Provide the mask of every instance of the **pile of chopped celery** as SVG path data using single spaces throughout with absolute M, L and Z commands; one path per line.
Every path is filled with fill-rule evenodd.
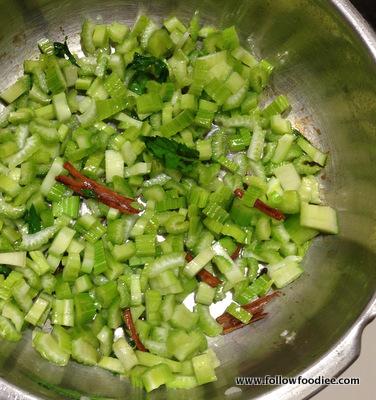
M 321 203 L 316 175 L 325 166 L 326 156 L 306 140 L 283 115 L 290 109 L 286 96 L 277 96 L 264 108 L 259 103 L 274 67 L 265 60 L 259 61 L 241 45 L 235 27 L 219 30 L 211 26 L 201 26 L 197 13 L 187 26 L 175 17 L 167 19 L 161 27 L 146 16 L 140 16 L 132 28 L 120 23 L 96 24 L 89 20 L 84 22 L 81 35 L 83 58 L 71 53 L 67 45 L 44 39 L 38 43 L 41 53 L 37 59 L 24 61 L 24 75 L 0 95 L 7 105 L 0 115 L 0 338 L 17 342 L 28 327 L 33 329 L 33 347 L 46 359 L 63 367 L 71 359 L 86 365 L 97 365 L 114 373 L 129 376 L 133 385 L 151 391 L 161 386 L 187 389 L 216 380 L 215 369 L 220 365 L 214 351 L 208 348 L 207 338 L 223 334 L 223 326 L 210 315 L 210 306 L 231 292 L 234 300 L 225 311 L 242 326 L 252 322 L 252 314 L 241 307 L 266 294 L 273 288 L 284 288 L 304 272 L 300 264 L 313 238 L 321 232 L 334 234 L 338 231 L 335 210 Z M 130 215 L 101 203 L 91 189 L 75 193 L 55 178 L 67 174 L 63 163 L 68 161 L 84 175 L 128 198 L 137 199 L 140 214 Z M 134 333 L 125 328 L 125 315 L 132 320 L 141 345 L 136 350 Z M 192 311 L 183 302 L 193 292 L 196 304 Z M 257 204 L 277 210 L 277 218 L 257 208 Z M 216 282 L 206 283 L 203 270 Z

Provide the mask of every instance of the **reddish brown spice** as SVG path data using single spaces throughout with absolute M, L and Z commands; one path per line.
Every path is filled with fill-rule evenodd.
M 220 285 L 222 282 L 221 280 L 212 274 L 208 271 L 204 269 L 203 269 L 197 273 L 197 277 L 202 281 L 206 283 L 210 286 L 214 288 Z M 187 252 L 185 258 L 187 262 L 188 262 L 192 261 L 194 257 L 193 257 L 191 253 Z
M 187 262 L 188 262 L 192 261 L 194 257 L 193 257 L 191 253 L 186 253 L 186 254 L 185 258 Z
M 278 297 L 280 293 L 276 291 L 268 295 L 262 297 L 246 305 L 241 306 L 247 311 L 254 315 L 248 324 L 244 324 L 236 318 L 230 314 L 226 312 L 219 316 L 216 320 L 219 324 L 223 326 L 223 334 L 226 334 L 243 327 L 251 323 L 266 317 L 267 313 L 264 313 L 264 306 L 270 302 L 273 298 Z
M 238 188 L 236 189 L 235 189 L 234 193 L 236 197 L 241 198 L 242 198 L 244 194 L 244 190 L 239 188 Z
M 271 207 L 260 200 L 258 199 L 256 199 L 254 206 L 256 208 L 265 214 L 275 219 L 280 221 L 285 219 L 285 215 L 280 211 L 276 209 Z
M 280 221 L 285 219 L 285 215 L 280 211 L 272 207 L 271 207 L 259 199 L 256 199 L 254 206 L 256 208 L 260 211 L 269 216 L 275 219 Z M 242 198 L 244 194 L 244 190 L 239 188 L 234 191 L 235 196 L 239 198 Z
M 136 329 L 133 320 L 130 308 L 126 308 L 123 312 L 122 314 L 123 320 L 127 328 L 130 332 L 131 337 L 134 342 L 135 342 L 137 349 L 141 351 L 146 352 L 147 350 L 144 346 L 140 340 Z
M 225 335 L 234 331 L 235 330 L 242 328 L 251 324 L 266 317 L 269 313 L 257 313 L 259 314 L 254 314 L 252 318 L 248 324 L 245 324 L 235 318 L 232 319 L 229 323 L 224 326 L 222 333 L 222 335 Z
M 93 197 L 112 208 L 116 209 L 123 213 L 130 214 L 137 214 L 141 211 L 132 206 L 131 203 L 135 200 L 121 195 L 91 179 L 83 175 L 68 162 L 64 162 L 64 167 L 73 177 L 62 175 L 56 177 L 57 181 L 62 183 L 81 196 L 86 197 Z
M 242 306 L 245 310 L 253 314 L 257 313 L 259 311 L 274 298 L 279 296 L 281 292 L 277 291 L 275 291 L 267 295 L 261 297 L 255 300 L 248 304 Z
M 243 247 L 242 245 L 238 244 L 234 252 L 232 253 L 231 258 L 232 260 L 236 260 L 238 258 L 241 251 Z
M 204 269 L 203 269 L 197 273 L 197 275 L 201 281 L 205 282 L 205 283 L 214 288 L 215 288 L 221 284 L 222 282 L 221 280 L 212 274 L 208 271 Z

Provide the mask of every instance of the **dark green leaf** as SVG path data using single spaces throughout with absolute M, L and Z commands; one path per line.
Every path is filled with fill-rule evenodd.
M 78 63 L 73 55 L 70 51 L 67 44 L 67 38 L 66 36 L 64 43 L 56 42 L 54 42 L 54 55 L 60 58 L 65 58 L 65 54 L 66 55 L 71 63 L 76 66 L 79 67 Z
M 139 95 L 145 94 L 146 92 L 146 86 L 145 84 L 146 82 L 142 80 L 137 80 L 137 75 L 135 75 L 135 78 L 131 79 L 129 86 L 129 90 L 130 90 Z
M 0 275 L 2 275 L 6 277 L 9 275 L 12 270 L 11 269 L 11 268 L 1 265 L 0 266 Z
M 145 93 L 146 89 L 146 84 L 148 80 L 155 80 L 159 82 L 165 82 L 169 75 L 168 67 L 164 61 L 153 56 L 147 56 L 135 53 L 133 62 L 128 66 L 128 69 L 135 71 L 135 72 L 130 82 L 129 88 L 137 94 L 141 94 Z
M 33 204 L 31 206 L 27 213 L 26 214 L 25 220 L 28 226 L 28 233 L 31 234 L 38 232 L 42 229 L 41 219 L 36 210 Z
M 94 191 L 89 189 L 82 189 L 81 191 L 83 196 L 89 198 L 93 198 L 95 199 L 97 197 Z
M 183 172 L 189 172 L 192 168 L 192 164 L 198 160 L 199 156 L 198 150 L 192 149 L 181 143 L 179 143 L 173 140 L 162 137 L 145 137 L 144 140 L 148 150 L 157 158 L 163 161 L 166 167 L 166 168 L 177 169 Z
M 146 84 L 147 80 L 145 80 L 141 79 L 137 81 L 133 81 L 129 86 L 129 89 L 135 93 L 141 95 L 146 92 Z

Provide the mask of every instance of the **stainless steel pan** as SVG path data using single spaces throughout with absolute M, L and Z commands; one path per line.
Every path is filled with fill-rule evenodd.
M 315 242 L 304 262 L 306 272 L 302 278 L 284 291 L 285 295 L 269 307 L 269 318 L 213 342 L 222 362 L 216 383 L 190 391 L 153 393 L 151 399 L 224 399 L 226 390 L 234 386 L 234 376 L 294 375 L 301 374 L 308 377 L 337 375 L 359 356 L 361 331 L 376 314 L 375 288 L 376 224 L 375 200 L 376 196 L 376 37 L 357 12 L 346 0 L 184 0 L 135 1 L 118 0 L 0 0 L 0 88 L 7 87 L 21 72 L 23 59 L 37 54 L 36 41 L 43 36 L 61 40 L 67 34 L 73 47 L 78 47 L 78 33 L 84 17 L 101 18 L 105 21 L 119 20 L 131 23 L 141 10 L 160 19 L 172 13 L 186 21 L 195 9 L 199 9 L 204 20 L 224 27 L 236 23 L 244 41 L 249 43 L 259 55 L 274 62 L 276 69 L 271 91 L 287 93 L 293 104 L 293 118 L 297 127 L 316 144 L 330 153 L 329 163 L 321 180 L 327 202 L 339 211 L 340 236 L 319 237 Z M 55 367 L 42 360 L 31 347 L 29 335 L 19 344 L 0 343 L 0 399 L 60 399 L 68 397 L 67 388 L 84 394 L 112 398 L 142 399 L 146 395 L 131 388 L 127 380 L 122 380 L 98 368 L 86 368 L 73 363 L 65 368 Z M 304 386 L 259 387 L 241 387 L 241 392 L 228 398 L 241 399 L 301 399 L 317 391 L 319 386 Z M 42 380 L 56 386 L 53 390 L 40 385 L 35 381 Z M 287 330 L 289 337 L 296 336 L 289 344 L 281 333 Z

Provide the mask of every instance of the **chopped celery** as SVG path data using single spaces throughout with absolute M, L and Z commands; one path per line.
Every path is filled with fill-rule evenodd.
M 284 190 L 298 190 L 300 186 L 301 182 L 301 181 L 300 177 L 295 168 L 293 164 L 289 163 L 281 166 L 275 169 L 274 172 Z
M 170 253 L 170 254 L 162 256 L 159 258 L 149 267 L 148 272 L 149 277 L 152 278 L 157 276 L 161 273 L 170 269 L 174 269 L 185 265 L 185 258 L 184 254 L 180 253 Z
M 10 265 L 14 266 L 25 267 L 26 265 L 26 252 L 13 252 L 9 253 L 0 253 L 0 264 Z
M 181 363 L 173 360 L 149 353 L 139 351 L 135 351 L 136 354 L 138 362 L 141 365 L 149 367 L 152 367 L 156 365 L 165 364 L 170 368 L 172 372 L 177 373 L 181 372 L 182 368 L 182 367 Z
M 98 354 L 95 347 L 85 339 L 80 337 L 80 338 L 76 339 L 72 341 L 72 358 L 81 363 L 85 365 L 96 365 L 98 360 Z
M 316 229 L 323 232 L 333 234 L 338 234 L 338 229 L 337 218 L 336 213 L 334 209 L 328 206 L 324 206 L 314 205 L 303 202 L 301 208 L 300 222 L 302 226 L 307 228 Z
M 100 359 L 100 360 L 97 365 L 102 368 L 110 371 L 114 373 L 117 373 L 123 375 L 125 374 L 125 370 L 121 363 L 118 359 L 112 357 L 104 356 Z
M 153 367 L 152 367 L 145 372 L 142 376 L 142 380 L 145 388 L 147 392 L 151 391 L 158 388 L 160 386 L 169 382 L 172 378 L 172 374 L 170 368 L 165 364 L 159 364 Z
M 299 264 L 300 257 L 290 256 L 275 264 L 268 265 L 268 272 L 267 272 L 269 276 L 273 281 L 277 288 L 281 288 L 289 284 L 298 278 L 303 272 L 303 271 Z
M 22 337 L 22 336 L 16 329 L 11 321 L 6 318 L 2 316 L 0 316 L 0 337 L 3 339 L 14 342 L 19 341 Z
M 127 371 L 131 370 L 134 366 L 138 364 L 139 362 L 135 353 L 128 343 L 126 341 L 124 338 L 119 338 L 113 345 L 113 350 L 117 358 L 119 359 L 123 366 L 126 371 Z
M 2 307 L 2 316 L 9 319 L 11 321 L 12 321 L 17 331 L 20 332 L 22 329 L 24 322 L 24 315 L 22 311 L 14 304 L 10 302 L 6 302 Z
M 58 343 L 51 334 L 46 333 L 39 331 L 34 331 L 32 343 L 34 348 L 38 351 L 41 356 L 47 360 L 60 366 L 66 366 L 69 360 L 70 355 L 60 348 Z
M 212 359 L 209 354 L 202 354 L 197 356 L 193 357 L 192 361 L 193 367 L 198 384 L 203 384 L 215 381 L 217 380 L 214 370 Z
M 26 321 L 33 325 L 37 325 L 39 323 L 38 322 L 49 305 L 48 301 L 40 297 L 39 297 L 34 303 L 26 315 L 25 318 Z
M 12 103 L 23 94 L 29 90 L 30 88 L 30 78 L 27 74 L 16 81 L 16 82 L 5 90 L 0 93 L 0 97 L 5 101 L 8 103 Z
M 184 272 L 187 276 L 192 277 L 195 275 L 209 263 L 215 255 L 214 251 L 210 247 L 205 249 L 186 265 L 184 269 Z
M 52 243 L 49 249 L 49 253 L 55 255 L 62 255 L 68 248 L 73 238 L 76 233 L 74 230 L 67 227 L 63 227 L 59 232 Z
M 176 306 L 170 321 L 173 326 L 177 328 L 188 330 L 194 329 L 193 328 L 197 322 L 199 317 L 196 313 L 189 311 L 183 304 L 179 304 Z
M 251 320 L 252 316 L 252 314 L 247 311 L 240 306 L 233 302 L 227 307 L 226 312 L 227 312 L 239 320 L 243 323 L 246 324 Z
M 209 310 L 209 307 L 204 305 L 198 304 L 196 306 L 199 319 L 199 326 L 204 333 L 208 336 L 212 336 L 213 337 L 217 336 L 221 334 L 223 329 L 221 325 L 216 322 L 212 317 Z

